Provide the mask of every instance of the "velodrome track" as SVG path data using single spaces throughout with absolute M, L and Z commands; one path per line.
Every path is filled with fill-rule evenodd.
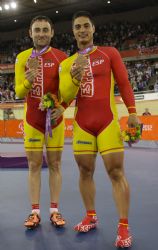
M 41 208 L 41 215 L 42 219 L 41 224 L 36 230 L 27 231 L 23 226 L 23 222 L 30 211 L 30 207 L 28 199 L 27 182 L 27 166 L 24 168 L 3 168 L 2 163 L 0 170 L 0 246 L 0 250 L 53 250 L 110 250 L 115 249 L 113 243 L 116 236 L 117 218 L 117 214 L 112 197 L 111 184 L 104 169 L 100 156 L 98 156 L 95 175 L 97 196 L 96 197 L 96 209 L 100 222 L 97 230 L 93 230 L 87 234 L 78 234 L 73 231 L 73 226 L 81 220 L 85 213 L 79 193 L 78 184 L 78 171 L 72 153 L 71 145 L 65 145 L 62 161 L 63 183 L 61 198 L 60 209 L 67 221 L 67 224 L 64 229 L 57 229 L 52 226 L 49 221 L 49 202 L 48 179 L 48 172 L 47 168 L 43 168 L 42 173 Z M 157 249 L 158 229 L 157 231 L 158 219 L 158 154 L 157 149 L 137 149 L 134 148 L 125 150 L 125 166 L 126 172 L 131 188 L 131 206 L 129 220 L 134 239 L 132 250 L 144 250 Z

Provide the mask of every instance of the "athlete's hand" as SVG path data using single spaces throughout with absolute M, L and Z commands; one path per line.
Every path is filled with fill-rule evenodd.
M 73 66 L 72 67 L 70 72 L 73 79 L 75 79 L 80 82 L 82 78 L 84 71 L 84 67 L 87 65 L 88 61 L 87 63 L 87 58 L 83 55 L 79 55 L 74 62 Z
M 137 127 L 140 123 L 140 122 L 136 114 L 130 114 L 128 118 L 128 122 L 126 123 L 128 123 L 128 127 Z
M 37 76 L 38 72 L 38 71 L 37 67 L 36 69 L 33 68 L 28 70 L 25 72 L 25 78 L 32 84 Z
M 63 106 L 61 105 L 57 108 L 55 108 L 52 110 L 51 117 L 52 120 L 57 121 L 63 113 L 65 110 Z
M 25 73 L 25 78 L 32 84 L 37 76 L 38 72 L 39 62 L 37 57 L 33 57 L 35 58 L 29 58 L 27 62 L 27 65 L 28 69 Z
M 29 69 L 36 69 L 40 66 L 39 65 L 38 57 L 32 57 L 34 58 L 29 58 L 27 62 L 27 65 Z

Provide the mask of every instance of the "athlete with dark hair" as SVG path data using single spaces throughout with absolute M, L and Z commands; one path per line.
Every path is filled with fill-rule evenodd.
M 125 66 L 118 51 L 113 47 L 94 46 L 93 41 L 93 36 L 95 29 L 93 19 L 90 13 L 85 11 L 75 13 L 72 20 L 73 31 L 78 47 L 79 51 L 61 63 L 60 68 L 60 83 L 59 87 L 61 95 L 64 101 L 68 103 L 76 96 L 76 109 L 74 125 L 74 129 L 73 146 L 75 159 L 78 165 L 80 173 L 79 183 L 80 191 L 86 210 L 86 216 L 80 223 L 75 226 L 75 230 L 79 232 L 87 232 L 97 226 L 98 220 L 95 208 L 95 185 L 93 177 L 96 165 L 96 156 L 98 151 L 101 154 L 105 167 L 111 181 L 114 199 L 118 211 L 119 217 L 117 238 L 115 243 L 116 247 L 130 247 L 132 243 L 132 237 L 129 231 L 128 220 L 129 204 L 130 196 L 129 185 L 125 176 L 124 169 L 124 147 L 121 135 L 118 119 L 114 96 L 114 78 L 118 85 L 120 93 L 129 113 L 128 124 L 129 127 L 134 127 L 138 125 L 138 121 L 133 93 Z
M 28 228 L 33 228 L 39 225 L 40 221 L 40 200 L 41 178 L 41 170 L 43 158 L 43 148 L 46 147 L 46 153 L 47 163 L 49 170 L 50 205 L 50 219 L 53 224 L 57 226 L 65 226 L 65 221 L 58 210 L 59 197 L 60 195 L 62 182 L 61 169 L 61 158 L 64 141 L 64 126 L 62 114 L 67 106 L 67 104 L 63 102 L 56 108 L 52 110 L 51 118 L 55 120 L 55 124 L 51 126 L 53 136 L 47 138 L 45 137 L 46 129 L 46 111 L 40 110 L 39 106 L 43 95 L 49 92 L 55 95 L 59 100 L 59 78 L 58 71 L 60 62 L 67 57 L 65 53 L 57 49 L 50 47 L 50 42 L 54 34 L 54 30 L 52 22 L 48 17 L 42 16 L 36 16 L 31 22 L 29 33 L 33 41 L 34 47 L 20 53 L 17 57 L 15 67 L 15 80 L 16 84 L 15 87 L 16 95 L 20 98 L 25 98 L 26 102 L 25 108 L 24 129 L 24 142 L 29 168 L 29 176 L 28 180 L 29 184 L 30 202 L 31 200 L 32 210 L 24 224 Z

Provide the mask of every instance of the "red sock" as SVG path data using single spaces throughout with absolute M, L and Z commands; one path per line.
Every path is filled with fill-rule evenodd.
M 87 210 L 87 216 L 93 216 L 91 217 L 96 216 L 96 211 L 94 210 Z
M 122 218 L 119 220 L 119 224 L 124 225 L 128 225 L 128 218 Z
M 39 204 L 32 204 L 32 210 L 39 209 Z
M 51 202 L 50 204 L 50 208 L 58 208 L 58 203 Z

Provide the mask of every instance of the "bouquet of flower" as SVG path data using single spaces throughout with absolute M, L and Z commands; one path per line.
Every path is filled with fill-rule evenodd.
M 122 136 L 124 141 L 131 147 L 131 146 L 133 143 L 137 143 L 141 138 L 142 131 L 143 125 L 144 124 L 141 124 L 136 127 L 133 127 L 129 128 L 126 130 L 122 131 Z
M 49 134 L 51 138 L 52 136 L 52 130 L 51 126 L 55 124 L 55 121 L 51 119 L 51 113 L 54 108 L 58 108 L 60 106 L 57 96 L 49 92 L 48 93 L 44 95 L 41 99 L 41 101 L 39 105 L 39 109 L 42 111 L 46 110 L 47 111 L 46 116 L 46 135 Z
M 39 109 L 43 111 L 49 109 L 49 108 L 51 109 L 59 107 L 59 105 L 60 105 L 56 95 L 53 94 L 49 92 L 48 93 L 44 95 L 41 99 L 41 101 L 39 105 Z

